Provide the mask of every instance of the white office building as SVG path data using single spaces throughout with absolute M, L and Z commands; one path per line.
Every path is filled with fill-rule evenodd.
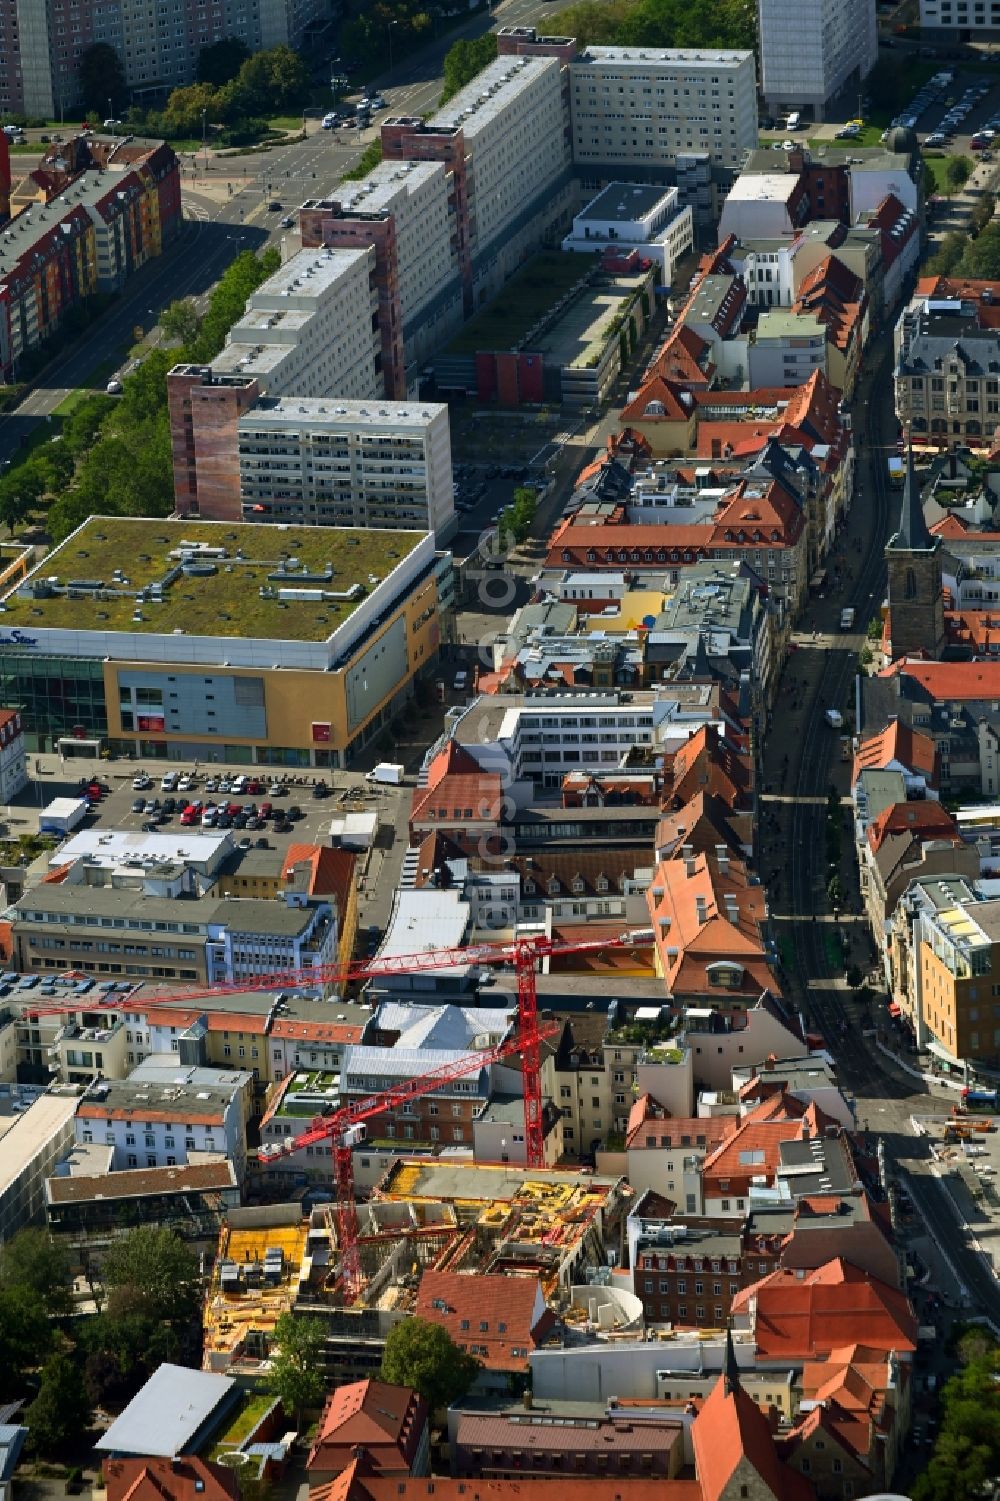
M 379 305 L 373 284 L 375 250 L 366 248 L 302 250 L 283 265 L 249 299 L 245 313 L 228 334 L 225 347 L 211 364 L 212 376 L 256 379 L 262 391 L 274 396 L 293 390 L 297 395 L 320 396 L 335 393 L 342 398 L 363 399 L 381 394 L 385 386 L 378 371 L 379 341 L 373 322 Z
M 564 251 L 594 254 L 609 250 L 627 253 L 634 250 L 660 267 L 660 285 L 671 285 L 674 265 L 693 248 L 693 219 L 691 206 L 680 207 L 678 188 L 617 182 L 610 184 L 574 218 L 572 230 L 561 245 Z
M 242 509 L 245 521 L 295 522 L 381 529 L 432 531 L 440 542 L 452 534 L 455 518 L 448 407 L 437 403 L 373 402 L 290 397 L 261 400 L 239 420 L 237 431 Z
M 1000 26 L 1000 0 L 920 0 L 920 30 L 946 29 L 957 39 L 959 34 L 975 39 L 985 33 L 995 32 Z
M 850 85 L 858 88 L 877 62 L 878 38 L 875 0 L 818 0 L 806 6 L 798 0 L 758 0 L 759 31 L 763 94 L 770 109 L 809 110 L 817 120 L 823 119 L 828 101 Z M 857 102 L 856 96 L 849 111 L 853 115 Z
M 586 177 L 619 178 L 641 171 L 647 178 L 666 166 L 675 170 L 678 154 L 706 151 L 713 166 L 738 171 L 745 153 L 758 144 L 755 61 L 751 50 L 698 50 L 592 46 L 583 50 L 571 63 L 571 113 L 574 162 Z
M 154 1055 L 125 1080 L 100 1080 L 76 1103 L 75 1140 L 82 1145 L 106 1146 L 112 1150 L 111 1171 L 187 1164 L 196 1152 L 224 1153 L 242 1183 L 246 1165 L 246 1123 L 252 1103 L 253 1073 L 242 1070 L 227 1071 L 183 1065 L 170 1059 L 170 1055 Z

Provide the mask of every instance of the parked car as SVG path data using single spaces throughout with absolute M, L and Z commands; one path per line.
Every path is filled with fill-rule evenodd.
M 134 799 L 131 806 L 131 810 L 133 814 L 140 814 L 144 812 L 145 806 L 145 799 L 141 797 Z
M 258 810 L 258 816 L 262 819 L 266 819 L 272 816 L 273 804 L 269 801 L 263 801 Z
M 144 791 L 152 787 L 152 781 L 150 777 L 143 772 L 139 772 L 133 778 L 132 785 L 134 790 L 139 791 Z
M 290 821 L 298 821 L 302 819 L 303 815 L 301 808 L 297 804 L 292 804 L 287 809 L 285 815 L 286 819 Z

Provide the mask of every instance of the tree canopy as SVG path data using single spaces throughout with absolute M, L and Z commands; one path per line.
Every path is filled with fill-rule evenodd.
M 44 1230 L 26 1227 L 5 1243 L 0 1254 L 0 1284 L 5 1288 L 20 1288 L 33 1294 L 47 1314 L 64 1314 L 70 1311 L 72 1279 L 69 1260 L 63 1246 L 59 1244 Z
M 115 48 L 108 43 L 97 42 L 84 49 L 80 56 L 79 67 L 79 85 L 82 99 L 87 110 L 103 119 L 110 100 L 112 110 L 124 110 L 128 95 L 128 87 L 122 62 Z
M 74 1361 L 66 1353 L 54 1353 L 43 1367 L 40 1386 L 37 1396 L 27 1409 L 26 1418 L 33 1447 L 47 1454 L 57 1451 L 77 1441 L 89 1424 L 91 1411 L 87 1396 Z
M 290 1314 L 284 1314 L 276 1322 L 272 1339 L 272 1350 L 267 1385 L 274 1395 L 280 1397 L 286 1411 L 299 1421 L 304 1410 L 321 1405 L 326 1385 L 320 1362 L 325 1336 L 321 1322 L 315 1318 L 296 1318 Z
M 196 1313 L 200 1302 L 200 1290 L 197 1261 L 193 1253 L 172 1230 L 152 1226 L 139 1226 L 122 1239 L 113 1242 L 104 1258 L 103 1275 L 109 1295 L 126 1290 L 133 1296 L 138 1295 L 149 1316 L 169 1324 L 189 1319 Z
M 497 57 L 497 36 L 495 32 L 489 31 L 472 40 L 462 39 L 454 43 L 445 56 L 443 66 L 443 76 L 444 86 L 440 102 L 445 103 Z
M 410 1317 L 394 1325 L 387 1336 L 381 1368 L 381 1378 L 390 1383 L 412 1387 L 426 1399 L 432 1412 L 447 1406 L 468 1392 L 479 1369 L 479 1361 L 457 1346 L 443 1326 L 417 1317 Z
M 181 347 L 153 349 L 124 379 L 122 395 L 116 399 L 97 394 L 84 400 L 64 421 L 61 438 L 42 447 L 0 479 L 0 520 L 16 526 L 49 496 L 54 497 L 48 509 L 47 527 L 54 540 L 60 540 L 93 513 L 164 517 L 174 508 L 174 497 L 166 379 L 168 371 L 178 358 L 205 364 L 222 348 L 227 332 L 242 314 L 250 294 L 280 265 L 280 253 L 272 247 L 259 257 L 248 251 L 236 257 L 213 289 L 205 315 L 200 317 L 192 302 L 173 303 L 163 318 L 168 337 L 181 340 Z
M 975 1353 L 962 1371 L 946 1382 L 941 1393 L 942 1420 L 933 1454 L 913 1489 L 914 1501 L 970 1501 L 984 1493 L 984 1488 L 1000 1468 L 1000 1388 L 996 1382 L 1000 1371 L 1000 1350 L 992 1342 L 984 1353 Z
M 551 17 L 552 34 L 575 36 L 580 46 L 599 44 L 663 47 L 704 47 L 753 48 L 756 38 L 755 7 L 739 0 L 628 0 L 581 0 Z
M 235 78 L 243 64 L 251 55 L 249 49 L 241 39 L 234 37 L 227 37 L 200 49 L 196 73 L 196 82 L 220 87 Z

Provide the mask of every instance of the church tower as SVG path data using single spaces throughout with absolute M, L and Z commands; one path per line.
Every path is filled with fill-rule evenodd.
M 908 443 L 899 528 L 890 538 L 885 551 L 888 575 L 891 644 L 894 658 L 920 654 L 939 660 L 943 658 L 945 643 L 941 550 L 940 538 L 933 537 L 926 526 L 919 487 L 914 472 L 912 449 Z

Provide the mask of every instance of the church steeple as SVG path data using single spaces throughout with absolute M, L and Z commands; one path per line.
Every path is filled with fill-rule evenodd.
M 939 544 L 940 539 L 933 537 L 927 527 L 922 504 L 920 488 L 915 476 L 912 445 L 908 438 L 907 443 L 905 474 L 898 529 L 890 539 L 888 547 L 893 550 L 901 550 L 909 552 L 932 552 Z
M 734 1393 L 740 1386 L 740 1376 L 736 1357 L 732 1331 L 732 1324 L 728 1321 L 726 1335 L 726 1346 L 724 1372 L 725 1391 L 728 1396 Z
M 898 527 L 885 548 L 888 580 L 889 628 L 893 660 L 912 654 L 942 660 L 946 644 L 944 616 L 943 551 L 940 538 L 930 533 L 924 516 L 920 488 L 914 471 L 913 452 L 908 434 L 905 475 Z

